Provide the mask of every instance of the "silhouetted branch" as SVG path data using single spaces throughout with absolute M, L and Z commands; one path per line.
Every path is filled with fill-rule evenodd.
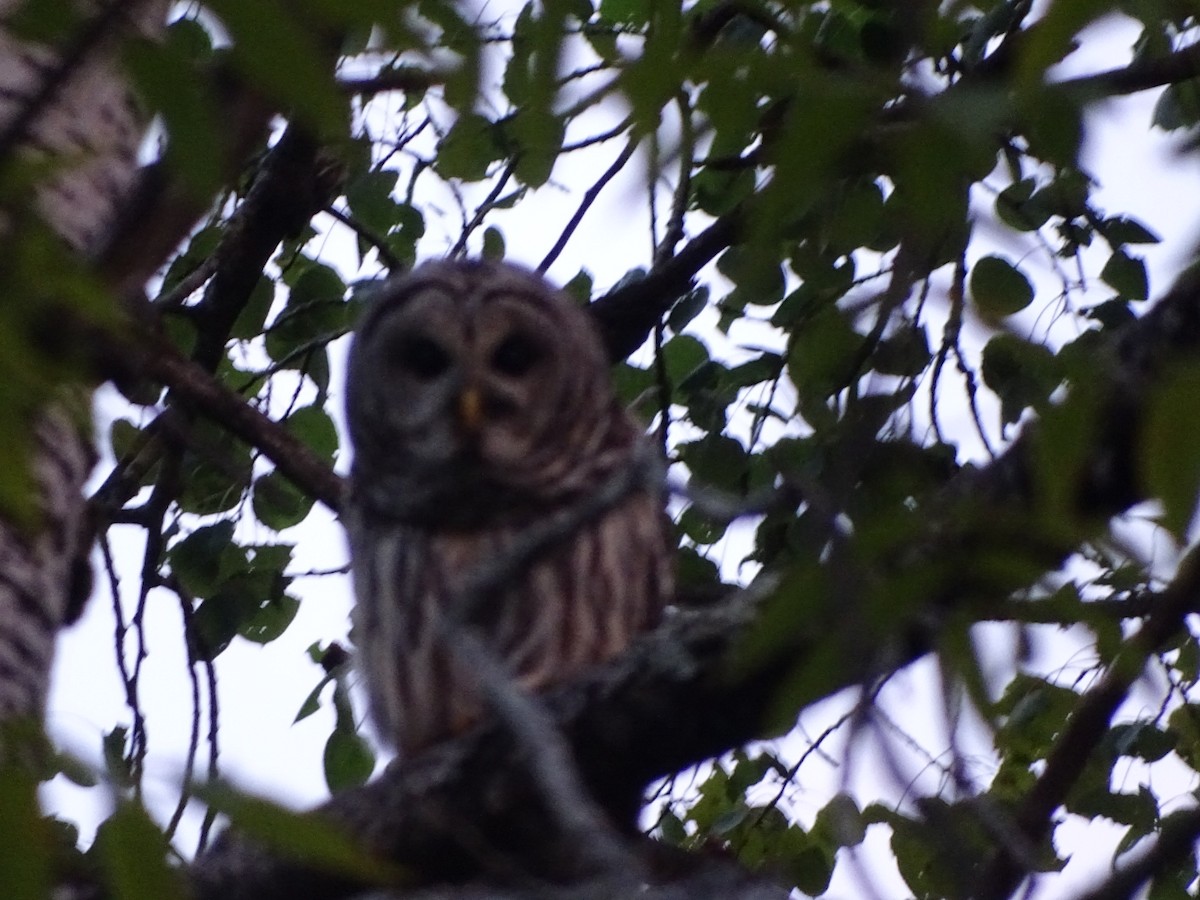
M 217 423 L 259 451 L 274 463 L 278 470 L 306 493 L 314 497 L 336 512 L 340 510 L 343 496 L 343 480 L 319 457 L 282 425 L 263 414 L 242 396 L 227 387 L 196 363 L 182 357 L 170 346 L 157 341 L 140 360 L 139 371 L 168 387 L 189 407 Z
M 1148 850 L 1142 853 L 1133 861 L 1119 869 L 1109 878 L 1095 888 L 1079 896 L 1076 900 L 1128 900 L 1136 895 L 1154 875 L 1186 859 L 1189 853 L 1193 853 L 1200 836 L 1200 808 L 1194 807 L 1172 813 L 1165 817 L 1158 839 Z
M 692 280 L 703 267 L 736 241 L 742 221 L 742 212 L 736 210 L 720 218 L 661 265 L 652 269 L 645 278 L 618 288 L 593 302 L 590 307 L 603 335 L 610 359 L 621 360 L 638 348 L 648 337 L 659 320 L 692 285 Z

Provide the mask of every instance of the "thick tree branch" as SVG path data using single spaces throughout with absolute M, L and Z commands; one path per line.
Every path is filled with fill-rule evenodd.
M 287 129 L 273 148 L 242 203 L 230 219 L 217 250 L 218 263 L 216 271 L 195 311 L 200 322 L 199 333 L 193 355 L 195 362 L 212 371 L 223 356 L 230 332 L 254 287 L 281 241 L 298 234 L 313 217 L 328 205 L 333 186 L 322 178 L 317 144 L 304 130 L 292 125 Z
M 1200 77 L 1200 43 L 1196 43 L 1159 58 L 1139 60 L 1127 66 L 1085 76 L 1080 76 L 1057 83 L 1057 87 L 1089 99 L 1130 94 L 1178 83 Z
M 718 219 L 679 252 L 649 272 L 645 278 L 616 289 L 593 302 L 590 307 L 603 335 L 610 359 L 622 360 L 644 343 L 659 320 L 691 286 L 692 280 L 703 267 L 737 240 L 744 216 L 738 209 Z

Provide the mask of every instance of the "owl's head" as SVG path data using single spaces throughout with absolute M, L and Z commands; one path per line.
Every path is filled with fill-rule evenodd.
M 360 321 L 350 355 L 347 391 L 347 418 L 356 456 L 352 476 L 356 494 L 377 511 L 401 518 L 466 521 L 493 517 L 496 513 L 536 507 L 589 488 L 617 458 L 624 458 L 637 434 L 614 401 L 604 347 L 587 312 L 536 274 L 505 262 L 430 262 L 382 285 Z

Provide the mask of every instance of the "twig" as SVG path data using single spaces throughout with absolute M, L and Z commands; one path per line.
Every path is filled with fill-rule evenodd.
M 539 273 L 545 273 L 562 252 L 587 212 L 604 188 L 625 166 L 640 146 L 640 142 L 635 139 L 630 141 L 610 166 L 585 193 L 578 207 L 551 249 L 536 268 Z
M 137 683 L 130 669 L 126 655 L 125 640 L 128 630 L 120 600 L 120 589 L 107 532 L 101 531 L 98 539 L 108 577 L 114 615 L 114 645 L 117 665 L 125 695 L 125 701 L 133 716 L 133 732 L 145 734 L 145 724 L 137 689 Z
M 369 95 L 393 91 L 422 92 L 443 83 L 454 73 L 408 66 L 397 66 L 363 78 L 339 78 L 336 83 L 341 90 L 348 94 Z
M 471 219 L 464 227 L 454 246 L 446 256 L 453 258 L 460 256 L 465 250 L 468 239 L 483 221 L 487 214 L 495 205 L 503 189 L 515 171 L 515 160 L 506 166 L 485 198 L 476 209 Z
M 187 298 L 200 289 L 213 275 L 217 268 L 218 260 L 217 255 L 208 255 L 196 267 L 176 284 L 171 290 L 159 295 L 153 302 L 154 306 L 162 312 L 174 310 L 183 305 Z
M 173 838 L 191 797 L 194 780 L 195 763 L 199 745 L 201 714 L 201 697 L 199 679 L 196 672 L 197 661 L 189 644 L 187 648 L 187 657 L 186 661 L 191 688 L 191 697 L 193 709 L 187 754 L 181 782 L 178 802 L 165 831 L 167 838 Z M 164 585 L 174 592 L 179 600 L 184 627 L 185 638 L 192 633 L 192 599 L 184 594 L 176 579 L 165 579 Z
M 394 253 L 383 237 L 347 213 L 341 211 L 335 205 L 329 204 L 324 211 L 329 215 L 352 230 L 360 237 L 374 247 L 381 261 L 389 272 L 396 273 L 404 271 L 407 267 L 403 261 Z

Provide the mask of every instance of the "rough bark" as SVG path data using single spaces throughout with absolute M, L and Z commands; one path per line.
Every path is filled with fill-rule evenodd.
M 137 173 L 137 152 L 144 127 L 143 118 L 114 59 L 118 44 L 133 28 L 152 35 L 165 21 L 168 0 L 150 0 L 140 3 L 92 3 L 83 8 L 84 17 L 63 46 L 55 48 L 20 40 L 0 27 L 0 159 L 44 161 L 51 174 L 36 187 L 33 202 L 46 224 L 64 241 L 66 251 L 88 260 L 105 240 Z M 56 631 L 76 609 L 91 583 L 85 575 L 91 538 L 82 486 L 94 460 L 91 437 L 84 426 L 88 417 L 61 405 L 41 410 L 31 424 L 35 438 L 32 466 L 37 486 L 37 523 L 0 522 L 0 722 L 21 719 L 41 720 Z M 0 17 L 10 16 L 19 3 L 9 0 L 0 5 Z M 77 410 L 86 409 L 85 401 L 74 404 Z

